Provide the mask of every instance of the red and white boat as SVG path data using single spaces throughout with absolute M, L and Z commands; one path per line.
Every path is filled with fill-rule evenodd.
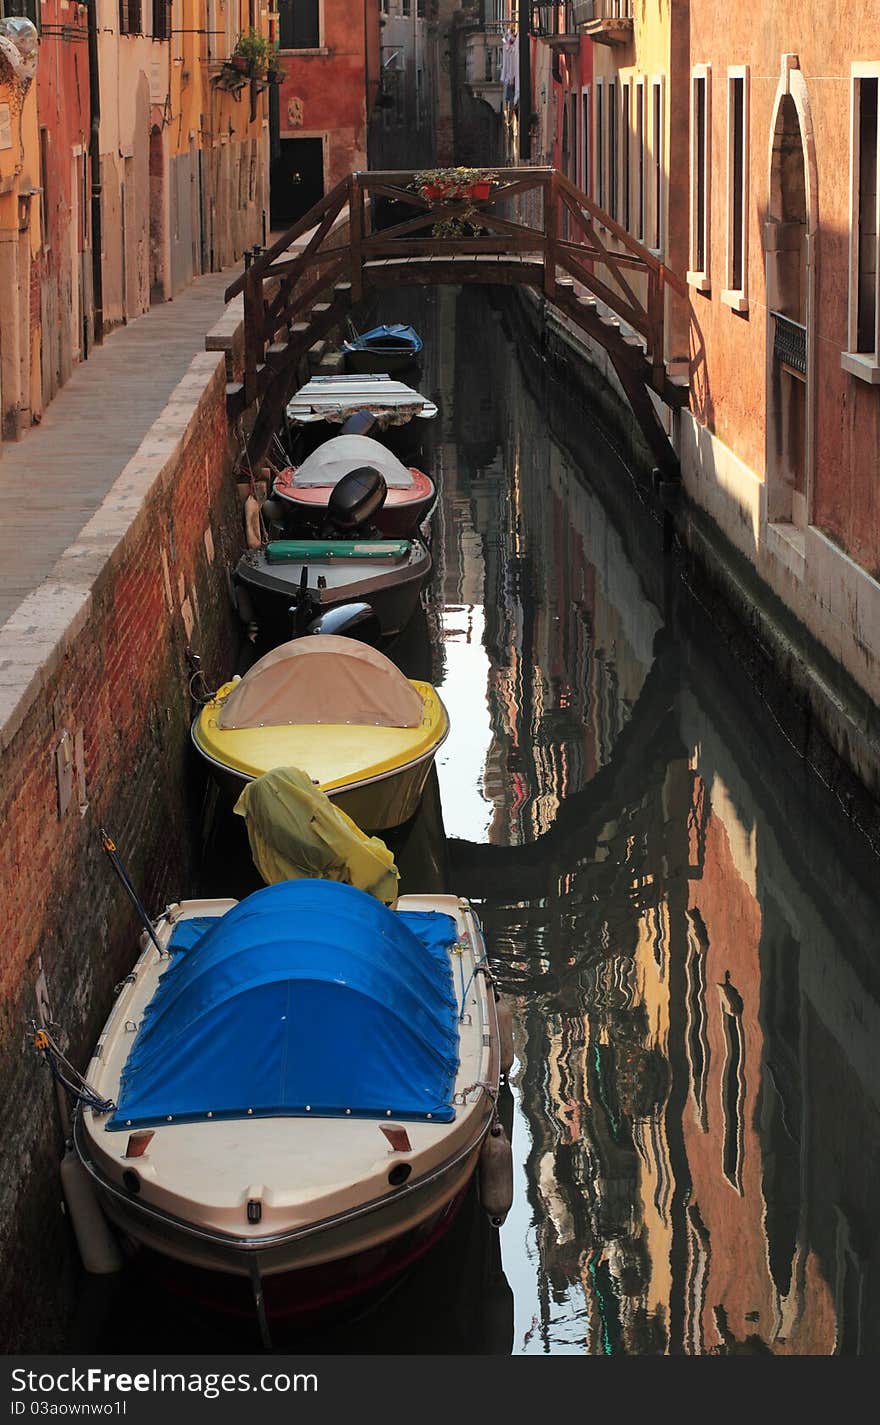
M 288 466 L 277 474 L 273 483 L 273 494 L 287 513 L 304 530 L 320 531 L 326 520 L 329 501 L 334 488 L 341 479 L 354 471 L 375 470 L 383 477 L 387 489 L 386 498 L 376 517 L 377 529 L 386 537 L 406 538 L 414 533 L 430 513 L 437 495 L 433 480 L 420 469 L 405 466 L 389 448 L 371 437 L 358 434 L 341 434 L 326 441 L 304 459 L 299 466 Z

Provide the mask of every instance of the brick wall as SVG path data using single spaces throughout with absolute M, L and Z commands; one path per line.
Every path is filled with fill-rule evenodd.
M 233 482 L 225 412 L 225 365 L 221 355 L 200 354 L 101 508 L 43 585 L 0 631 L 0 896 L 5 912 L 0 974 L 0 1094 L 6 1107 L 0 1147 L 0 1341 L 6 1351 L 61 1350 L 79 1268 L 73 1237 L 62 1212 L 58 1166 L 64 1142 L 52 1083 L 35 1050 L 25 1046 L 25 1025 L 35 1011 L 35 983 L 42 964 L 52 1010 L 73 1064 L 83 1068 L 112 1000 L 112 986 L 129 970 L 137 952 L 138 921 L 100 844 L 99 828 L 107 827 L 150 914 L 190 889 L 196 870 L 203 780 L 191 754 L 188 646 L 201 656 L 209 688 L 231 674 L 237 635 L 225 577 L 242 544 L 241 512 Z

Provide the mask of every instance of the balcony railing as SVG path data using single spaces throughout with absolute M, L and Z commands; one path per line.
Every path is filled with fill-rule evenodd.
M 573 23 L 578 33 L 587 35 L 595 42 L 616 45 L 629 43 L 633 29 L 633 0 L 569 0 Z
M 503 33 L 500 28 L 496 31 L 487 28 L 467 35 L 466 48 L 466 83 L 470 86 L 484 86 L 488 84 L 500 84 L 503 48 Z
M 775 323 L 774 346 L 774 354 L 777 360 L 795 372 L 806 375 L 806 327 L 798 323 L 778 312 L 771 312 Z
M 573 22 L 578 28 L 592 21 L 612 19 L 633 19 L 633 0 L 569 0 Z

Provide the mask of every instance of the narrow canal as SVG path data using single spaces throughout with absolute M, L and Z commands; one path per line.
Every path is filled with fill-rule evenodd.
M 330 1353 L 871 1354 L 880 1349 L 880 1249 L 872 1218 L 880 1182 L 880 959 L 877 952 L 878 862 L 833 795 L 806 768 L 661 547 L 661 531 L 627 469 L 574 394 L 548 371 L 516 316 L 479 289 L 443 290 L 384 304 L 378 318 L 413 320 L 425 334 L 426 360 L 417 384 L 440 406 L 428 454 L 442 493 L 432 523 L 433 576 L 424 607 L 391 653 L 410 676 L 429 677 L 440 689 L 453 723 L 418 817 L 393 844 L 405 891 L 443 888 L 477 901 L 500 984 L 514 1005 L 516 1059 L 502 1106 L 514 1143 L 515 1201 L 499 1233 L 470 1198 L 448 1238 L 367 1315 L 277 1339 L 277 1348 Z M 72 1349 L 151 1352 L 260 1350 L 255 1325 L 184 1305 L 137 1263 L 120 1280 L 87 1282 Z M 241 821 L 212 828 L 201 892 L 242 895 L 258 886 Z

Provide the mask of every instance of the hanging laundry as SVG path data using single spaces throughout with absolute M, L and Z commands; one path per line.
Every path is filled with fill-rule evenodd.
M 508 30 L 503 37 L 501 72 L 504 102 L 508 104 L 514 104 L 518 101 L 519 87 L 519 71 L 517 37 L 513 31 Z

